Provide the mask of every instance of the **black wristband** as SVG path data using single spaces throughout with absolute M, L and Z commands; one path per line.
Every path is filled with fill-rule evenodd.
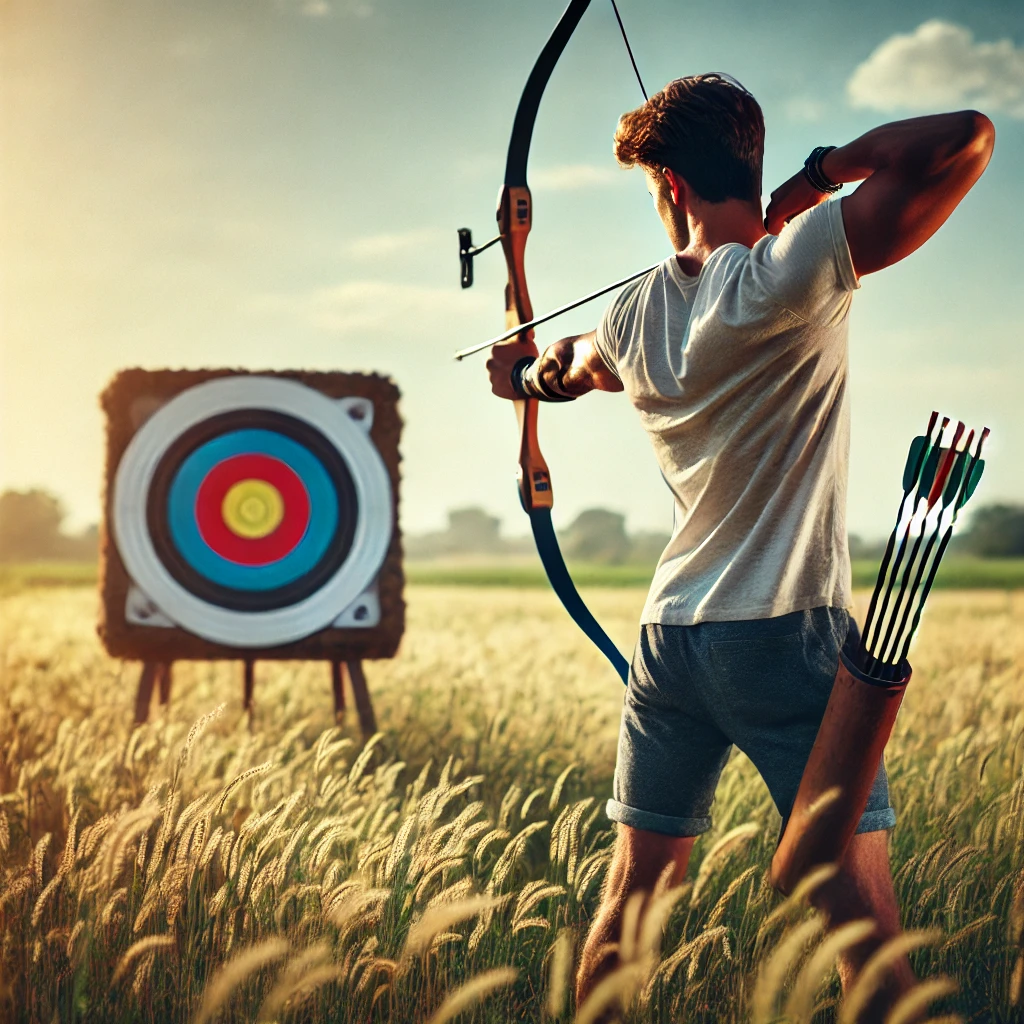
M 513 366 L 510 373 L 510 378 L 512 389 L 518 399 L 526 399 L 534 396 L 527 392 L 524 383 L 524 374 L 535 361 L 535 358 L 531 356 L 525 356 L 517 361 Z
M 575 396 L 566 395 L 553 390 L 535 373 L 529 372 L 537 365 L 534 357 L 526 356 L 517 361 L 510 372 L 510 379 L 513 391 L 518 399 L 532 399 L 548 402 L 566 402 L 575 400 Z
M 842 187 L 842 183 L 833 182 L 824 173 L 821 166 L 822 161 L 825 156 L 836 148 L 835 146 L 822 146 L 814 148 L 805 161 L 803 171 L 806 178 L 813 188 L 822 193 L 833 194 L 839 191 Z

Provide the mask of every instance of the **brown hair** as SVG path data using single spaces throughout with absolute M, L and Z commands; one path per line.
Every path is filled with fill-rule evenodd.
M 765 128 L 762 111 L 754 97 L 735 80 L 716 72 L 676 79 L 640 107 L 620 117 L 614 139 L 614 154 L 623 167 L 639 166 L 657 171 L 666 166 L 684 178 L 703 200 L 715 203 L 731 198 L 760 202 Z

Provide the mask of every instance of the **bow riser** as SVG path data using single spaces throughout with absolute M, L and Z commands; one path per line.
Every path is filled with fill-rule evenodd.
M 528 186 L 506 186 L 500 191 L 496 216 L 499 232 L 508 270 L 508 283 L 505 290 L 506 308 L 506 329 L 511 329 L 533 319 L 533 310 L 526 283 L 525 266 L 525 250 L 532 223 L 532 198 Z M 533 340 L 533 331 L 529 330 L 519 341 L 529 342 Z
M 500 191 L 497 212 L 498 227 L 508 272 L 508 282 L 505 289 L 506 315 L 506 328 L 510 329 L 533 319 L 533 310 L 526 283 L 525 268 L 525 249 L 532 223 L 532 199 L 528 186 L 506 186 Z M 553 495 L 548 467 L 540 449 L 538 434 L 538 403 L 532 399 L 514 402 L 519 426 L 520 444 L 517 480 L 521 503 L 527 513 L 539 508 L 552 509 Z M 518 341 L 525 345 L 533 344 L 534 332 L 529 329 Z

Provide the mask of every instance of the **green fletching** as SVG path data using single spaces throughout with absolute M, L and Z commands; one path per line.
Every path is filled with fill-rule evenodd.
M 972 497 L 977 486 L 981 478 L 985 465 L 985 460 L 979 460 L 975 465 L 972 470 L 965 489 L 958 506 L 961 507 Z
M 903 477 L 903 488 L 905 492 L 911 490 L 915 483 L 915 469 L 918 468 L 922 453 L 928 445 L 928 437 L 919 436 L 914 438 L 909 451 L 905 466 Z
M 922 497 L 926 496 L 929 492 L 934 481 L 938 466 L 942 453 L 942 449 L 938 446 L 934 446 L 929 453 L 919 479 L 918 488 L 918 495 Z
M 972 456 L 965 450 L 959 453 L 949 474 L 941 499 L 942 505 L 947 506 L 955 501 L 963 478 Z

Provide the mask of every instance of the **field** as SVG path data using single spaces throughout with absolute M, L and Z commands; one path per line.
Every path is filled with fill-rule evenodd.
M 137 666 L 106 659 L 94 636 L 95 596 L 90 587 L 8 585 L 0 606 L 3 648 L 0 692 L 0 1021 L 410 1021 L 593 1021 L 594 1005 L 577 1012 L 566 991 L 572 956 L 595 905 L 613 836 L 603 815 L 613 764 L 621 686 L 544 590 L 411 586 L 409 628 L 399 659 L 366 667 L 382 733 L 364 747 L 352 719 L 335 728 L 324 665 L 258 665 L 254 729 L 241 714 L 239 665 L 178 665 L 171 704 L 138 731 L 130 726 Z M 921 991 L 935 1018 L 991 1022 L 1021 1021 L 1024 983 L 1024 592 L 936 592 L 913 658 L 915 674 L 887 756 L 899 824 L 891 842 L 897 885 L 921 977 L 953 979 Z M 693 1022 L 854 1021 L 862 989 L 841 1005 L 831 949 L 821 944 L 821 923 L 798 899 L 783 903 L 764 882 L 779 823 L 766 791 L 744 756 L 730 761 L 714 809 L 715 829 L 697 843 L 687 887 L 663 894 L 653 913 L 625 938 L 629 962 L 609 988 L 632 1001 L 628 1020 Z M 588 593 L 595 611 L 625 650 L 630 645 L 643 593 L 622 586 Z

